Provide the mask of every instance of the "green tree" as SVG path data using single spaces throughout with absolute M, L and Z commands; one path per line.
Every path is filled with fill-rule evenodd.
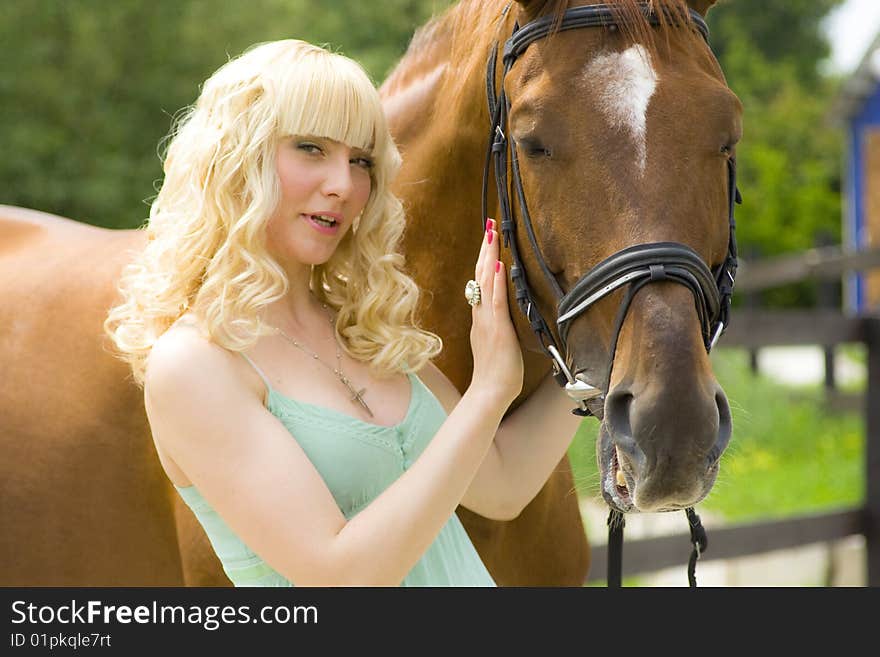
M 0 4 L 0 41 L 5 45 L 0 64 L 0 145 L 5 156 L 0 159 L 0 203 L 29 207 L 108 227 L 134 227 L 143 223 L 162 172 L 157 147 L 170 130 L 172 116 L 197 98 L 200 83 L 227 60 L 255 43 L 283 38 L 300 38 L 329 46 L 362 62 L 375 81 L 380 81 L 405 49 L 415 28 L 449 4 L 441 0 L 386 0 L 381 3 L 340 0 L 317 3 L 304 0 L 249 0 L 245 2 L 221 2 L 217 0 L 113 0 L 6 0 Z
M 743 253 L 769 256 L 814 247 L 820 236 L 839 236 L 841 219 L 840 182 L 842 135 L 827 119 L 839 81 L 821 76 L 820 65 L 830 54 L 830 47 L 821 31 L 821 20 L 843 0 L 774 0 L 733 0 L 721 3 L 709 13 L 712 44 L 731 87 L 744 104 L 744 137 L 737 150 L 739 184 L 745 200 L 738 212 L 737 236 Z M 813 285 L 803 284 L 781 288 L 765 294 L 765 302 L 777 305 L 811 304 L 815 294 Z

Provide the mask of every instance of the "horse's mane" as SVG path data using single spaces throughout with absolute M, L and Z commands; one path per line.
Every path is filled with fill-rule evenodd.
M 495 41 L 502 43 L 512 31 L 512 12 L 505 9 L 515 3 L 504 0 L 462 0 L 431 20 L 416 31 L 405 54 L 389 77 L 389 82 L 404 75 L 408 67 L 427 60 L 437 63 L 436 47 L 448 44 L 443 50 L 448 54 L 450 63 L 455 65 L 456 69 L 447 71 L 446 97 L 454 102 L 462 80 L 469 80 L 476 72 L 482 78 L 488 52 Z M 605 0 L 605 4 L 610 5 L 615 13 L 618 28 L 628 41 L 642 43 L 653 57 L 664 43 L 668 46 L 671 24 L 689 24 L 690 16 L 686 0 L 647 0 L 654 12 L 662 18 L 659 28 L 652 28 L 639 7 L 643 0 Z M 554 16 L 558 25 L 568 5 L 568 0 L 545 0 L 541 13 Z
M 446 104 L 458 105 L 468 97 L 470 90 L 465 81 L 484 81 L 488 52 L 496 41 L 502 44 L 512 31 L 514 11 L 509 11 L 514 3 L 504 0 L 461 0 L 416 30 L 407 50 L 383 85 L 384 91 L 392 95 L 398 86 L 406 86 L 410 77 L 435 68 L 443 62 L 447 63 L 440 95 Z M 664 45 L 668 50 L 671 33 L 691 33 L 689 30 L 669 30 L 670 26 L 688 24 L 690 17 L 686 0 L 647 0 L 654 12 L 662 18 L 659 28 L 652 27 L 640 8 L 641 0 L 604 0 L 615 11 L 615 21 L 620 32 L 627 41 L 641 43 L 653 58 Z M 543 14 L 554 16 L 558 25 L 569 4 L 568 0 L 546 0 L 540 9 Z

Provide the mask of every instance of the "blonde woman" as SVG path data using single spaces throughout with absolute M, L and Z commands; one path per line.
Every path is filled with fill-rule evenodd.
M 541 488 L 577 429 L 574 417 L 553 437 L 535 440 L 540 416 L 526 405 L 501 422 L 507 408 L 522 388 L 522 361 L 507 307 L 506 278 L 491 222 L 475 270 L 481 299 L 472 294 L 474 371 L 471 385 L 462 396 L 430 361 L 440 350 L 440 340 L 413 323 L 418 291 L 406 274 L 397 247 L 405 224 L 401 206 L 388 187 L 401 161 L 385 124 L 377 91 L 361 67 L 347 58 L 298 40 L 260 44 L 224 65 L 205 82 L 197 102 L 180 121 L 168 145 L 163 185 L 150 210 L 148 246 L 121 279 L 122 302 L 110 311 L 105 326 L 142 389 L 155 445 L 167 476 L 203 526 L 230 580 L 237 586 L 425 585 L 490 586 L 494 583 L 454 512 L 459 503 L 489 518 L 513 518 Z M 535 404 L 552 413 L 568 408 L 563 394 L 545 392 Z

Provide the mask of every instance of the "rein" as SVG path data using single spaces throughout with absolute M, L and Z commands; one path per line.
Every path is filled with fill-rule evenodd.
M 625 525 L 625 514 L 615 509 L 611 509 L 607 521 L 608 530 L 607 561 L 607 576 L 606 580 L 608 588 L 620 588 L 622 584 L 622 555 L 623 533 Z M 688 581 L 690 587 L 696 587 L 695 569 L 696 563 L 708 545 L 707 536 L 700 519 L 691 506 L 685 510 L 690 532 L 690 542 L 693 547 L 688 564 Z
M 516 145 L 505 133 L 510 106 L 502 82 L 517 59 L 531 44 L 555 31 L 597 27 L 617 28 L 615 10 L 606 3 L 568 8 L 560 20 L 552 16 L 542 16 L 521 26 L 515 23 L 512 34 L 503 45 L 501 83 L 496 86 L 496 68 L 499 43 L 494 44 L 487 63 L 486 88 L 491 125 L 482 183 L 482 220 L 488 215 L 488 184 L 490 168 L 493 163 L 501 218 L 503 245 L 511 250 L 510 276 L 513 283 L 517 304 L 527 319 L 542 349 L 552 362 L 554 379 L 577 404 L 571 413 L 603 419 L 605 397 L 608 391 L 619 334 L 634 296 L 645 285 L 658 281 L 668 281 L 685 285 L 693 295 L 706 350 L 710 352 L 728 324 L 737 263 L 734 207 L 741 199 L 736 183 L 736 165 L 732 158 L 728 160 L 729 234 L 728 251 L 723 263 L 712 271 L 691 247 L 678 242 L 658 242 L 633 246 L 617 252 L 590 269 L 566 294 L 548 267 L 537 243 L 522 184 Z M 566 361 L 567 338 L 571 322 L 602 298 L 624 286 L 629 286 L 619 307 L 612 334 L 606 377 L 600 382 L 589 382 L 583 374 L 573 376 Z M 526 275 L 516 238 L 517 226 L 512 207 L 511 186 L 520 210 L 522 227 L 541 270 L 557 298 L 556 341 L 548 323 L 539 311 Z M 624 513 L 612 507 L 608 520 L 608 587 L 621 585 Z M 686 510 L 693 548 L 688 567 L 689 584 L 695 586 L 694 566 L 707 545 L 706 533 L 694 508 Z M 689 19 L 686 23 L 696 29 L 708 45 L 708 28 L 701 14 L 689 8 Z M 639 7 L 651 25 L 659 26 L 661 19 L 646 2 Z M 684 17 L 666 11 L 665 20 L 680 27 Z M 512 3 L 501 12 L 504 18 Z

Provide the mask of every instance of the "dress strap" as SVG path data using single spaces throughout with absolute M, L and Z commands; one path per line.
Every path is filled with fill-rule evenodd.
M 266 392 L 267 396 L 272 387 L 268 378 L 264 373 L 259 366 L 256 365 L 252 359 L 243 352 L 238 352 L 250 365 L 262 379 L 266 387 Z

